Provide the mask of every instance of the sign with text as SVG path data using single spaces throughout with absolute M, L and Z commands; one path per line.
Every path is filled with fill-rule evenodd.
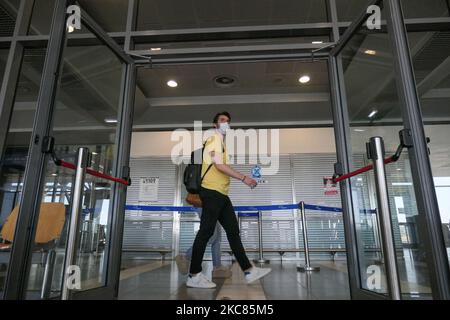
M 140 180 L 139 201 L 146 202 L 157 202 L 158 200 L 158 195 L 159 177 L 141 177 Z

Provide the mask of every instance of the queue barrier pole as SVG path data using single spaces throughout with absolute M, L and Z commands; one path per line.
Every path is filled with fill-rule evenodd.
M 307 226 L 305 208 L 305 204 L 302 200 L 299 204 L 300 214 L 301 214 L 302 226 L 302 231 L 304 246 L 305 264 L 303 265 L 298 265 L 297 267 L 297 271 L 303 272 L 320 271 L 320 267 L 311 266 L 309 252 L 309 247 L 307 230 Z
M 270 260 L 266 259 L 264 259 L 263 254 L 263 233 L 262 216 L 262 212 L 260 211 L 258 211 L 258 233 L 259 253 L 259 258 L 254 260 L 254 262 L 261 264 L 266 264 L 270 263 Z

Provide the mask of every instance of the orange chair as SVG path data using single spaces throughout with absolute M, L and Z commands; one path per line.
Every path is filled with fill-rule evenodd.
M 42 203 L 40 209 L 39 218 L 35 238 L 34 250 L 45 254 L 45 275 L 41 293 L 41 297 L 44 298 L 48 297 L 51 281 L 51 277 L 55 256 L 55 248 L 63 230 L 65 222 L 66 209 L 64 203 Z M 10 252 L 14 240 L 14 236 L 19 208 L 19 206 L 16 206 L 8 217 L 4 224 L 0 233 L 0 238 L 7 242 L 7 243 L 0 244 L 0 253 L 3 253 L 5 259 L 0 259 L 0 264 L 7 264 L 9 260 L 9 250 Z M 44 259 L 41 257 L 41 264 Z

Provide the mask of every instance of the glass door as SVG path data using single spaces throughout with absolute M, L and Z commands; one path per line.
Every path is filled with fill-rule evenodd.
M 338 171 L 343 174 L 371 164 L 367 154 L 366 145 L 370 138 L 378 136 L 383 138 L 387 157 L 395 153 L 400 143 L 399 132 L 404 129 L 407 134 L 414 130 L 424 130 L 414 126 L 408 118 L 413 110 L 406 97 L 405 79 L 400 73 L 406 69 L 398 63 L 402 54 L 396 41 L 400 42 L 396 29 L 392 25 L 402 19 L 394 1 L 372 1 L 367 4 L 376 6 L 361 15 L 360 19 L 350 26 L 332 52 L 330 58 L 332 69 L 331 76 L 335 86 L 335 124 L 339 157 Z M 414 141 L 409 148 L 404 149 L 398 161 L 386 165 L 386 176 L 393 237 L 395 256 L 401 299 L 427 299 L 441 296 L 436 264 L 433 260 L 433 255 L 442 255 L 430 245 L 430 231 L 434 230 L 430 221 L 439 217 L 425 208 L 422 198 L 427 191 L 427 186 L 418 182 L 417 175 L 421 168 L 414 148 L 419 146 Z M 346 238 L 348 251 L 349 275 L 353 298 L 370 298 L 389 299 L 395 294 L 389 290 L 386 254 L 383 250 L 380 226 L 380 218 L 373 170 L 356 176 L 340 183 L 346 220 Z M 380 29 L 369 28 L 366 22 L 376 23 L 373 14 L 378 7 L 381 14 Z M 419 48 L 410 47 L 411 53 Z M 429 201 L 436 201 L 432 196 Z
M 60 1 L 55 5 L 52 28 L 46 57 L 33 133 L 37 148 L 30 150 L 27 166 L 22 200 L 17 207 L 18 215 L 17 222 L 24 221 L 24 215 L 30 214 L 32 229 L 30 233 L 18 226 L 16 233 L 19 238 L 31 240 L 18 247 L 12 257 L 27 273 L 18 274 L 20 268 L 10 270 L 8 275 L 9 287 L 6 292 L 6 298 L 43 299 L 61 299 L 64 285 L 70 287 L 68 299 L 111 299 L 116 296 L 120 269 L 120 259 L 126 186 L 103 177 L 87 175 L 83 186 L 80 215 L 74 253 L 76 263 L 68 270 L 64 267 L 68 251 L 68 232 L 70 228 L 75 172 L 69 165 L 76 163 L 77 150 L 81 147 L 88 148 L 91 156 L 89 168 L 106 176 L 126 178 L 129 153 L 128 147 L 131 134 L 132 92 L 135 64 L 123 51 L 90 17 L 80 6 L 72 6 L 72 13 L 67 14 L 67 1 Z M 88 47 L 79 42 L 80 37 L 87 37 L 91 40 Z M 65 272 L 70 274 L 70 281 L 63 282 Z M 69 20 L 74 22 L 81 17 L 80 24 L 66 24 Z M 17 278 L 17 286 L 10 282 Z M 67 164 L 64 168 L 59 160 Z

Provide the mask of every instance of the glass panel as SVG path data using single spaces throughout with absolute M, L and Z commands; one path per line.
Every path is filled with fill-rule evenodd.
M 430 157 L 433 174 L 440 211 L 442 226 L 448 254 L 450 260 L 450 204 L 449 200 L 450 190 L 450 144 L 448 139 L 450 132 L 450 31 L 438 31 L 434 32 L 412 32 L 408 33 L 409 40 L 411 45 L 416 47 L 412 57 L 416 81 L 418 88 L 423 118 L 424 118 L 426 135 L 431 139 L 429 146 L 431 152 Z
M 449 15 L 449 8 L 450 6 L 448 0 L 431 0 L 427 1 L 419 0 L 402 0 L 404 15 L 406 19 L 419 18 L 448 17 Z M 338 13 L 338 19 L 341 21 L 352 21 L 358 17 L 362 11 L 365 11 L 370 0 L 336 0 L 336 2 Z
M 29 26 L 27 34 L 32 35 L 48 35 L 50 31 L 51 23 L 55 4 L 55 0 L 35 0 L 34 2 L 30 25 Z
M 306 0 L 302 1 L 280 0 L 250 0 L 244 1 L 236 0 L 228 1 L 206 0 L 172 0 L 166 1 L 148 0 L 139 2 L 137 26 L 137 30 L 158 30 L 192 28 L 200 28 L 265 25 L 293 24 L 323 22 L 327 21 L 326 1 L 322 0 Z
M 25 169 L 33 122 L 35 114 L 39 88 L 45 56 L 45 48 L 35 48 L 31 49 L 25 49 L 17 87 L 15 101 L 13 107 L 9 128 L 7 132 L 5 149 L 0 162 L 0 229 L 1 248 L 0 253 L 0 291 L 3 290 L 5 276 L 9 260 L 11 248 L 14 236 L 15 217 L 17 213 L 13 209 L 17 208 L 22 196 L 22 191 Z
M 128 6 L 128 0 L 78 0 L 80 4 L 89 15 L 101 26 L 104 31 L 109 32 L 124 32 L 126 29 L 126 25 Z
M 93 0 L 83 1 L 78 1 L 84 10 L 107 32 L 123 32 L 126 28 L 126 24 L 128 5 L 128 0 Z M 50 31 L 51 19 L 53 13 L 55 1 L 53 0 L 35 0 L 32 16 L 31 24 L 28 31 L 28 34 L 33 35 L 48 35 Z M 83 25 L 81 29 L 75 31 L 78 33 L 90 33 Z
M 13 35 L 20 0 L 0 0 L 0 37 L 8 37 Z
M 350 137 L 353 157 L 352 164 L 355 169 L 370 163 L 366 155 L 365 144 L 372 136 L 380 136 L 384 138 L 387 156 L 394 154 L 399 143 L 398 132 L 402 129 L 401 104 L 396 88 L 394 59 L 389 37 L 384 33 L 369 32 L 365 27 L 361 27 L 353 36 L 341 53 L 344 76 L 348 115 L 350 123 Z M 425 262 L 426 253 L 423 246 L 420 220 L 422 216 L 417 209 L 408 154 L 406 149 L 398 162 L 386 166 L 388 189 L 398 266 L 402 292 L 405 298 L 413 296 L 426 297 L 431 293 L 428 267 Z M 360 276 L 363 288 L 380 293 L 387 293 L 384 268 L 379 262 L 382 258 L 379 237 L 379 231 L 376 227 L 376 197 L 373 171 L 353 178 L 351 182 L 354 201 L 354 211 L 357 228 L 360 270 Z M 381 272 L 381 281 L 377 282 L 376 273 L 373 277 L 374 272 Z
M 8 56 L 9 50 L 10 49 L 0 49 L 0 88 L 2 83 L 5 70 Z
M 352 21 L 357 18 L 362 12 L 366 10 L 368 6 L 369 0 L 336 0 L 336 4 L 338 13 L 338 20 L 341 21 L 348 21 L 348 22 Z
M 449 17 L 450 4 L 448 0 L 429 0 L 425 1 L 421 0 L 402 0 L 403 13 L 406 19 L 417 18 L 424 18 L 445 17 Z
M 278 62 L 233 63 L 171 66 L 150 69 L 146 68 L 138 68 L 134 123 L 135 128 L 147 128 L 164 125 L 174 127 L 185 127 L 188 123 L 192 126 L 195 120 L 200 120 L 209 125 L 215 110 L 227 110 L 242 123 L 253 123 L 258 126 L 283 125 L 296 126 L 306 123 L 331 123 L 332 119 L 328 77 L 328 64 L 323 61 L 308 62 L 292 61 Z M 309 76 L 310 82 L 301 85 L 299 78 L 303 76 Z M 174 88 L 167 86 L 171 79 L 179 85 Z
M 116 134 L 121 103 L 120 97 L 122 78 L 122 63 L 105 45 L 77 46 L 69 40 L 63 56 L 63 66 L 57 92 L 54 115 L 53 132 L 56 142 L 55 150 L 58 157 L 71 163 L 75 163 L 77 148 L 88 147 L 93 155 L 91 167 L 95 170 L 112 175 L 116 151 Z M 74 171 L 57 166 L 49 159 L 45 173 L 45 188 L 38 220 L 44 224 L 50 215 L 56 216 L 51 225 L 55 231 L 43 241 L 34 243 L 33 261 L 43 259 L 44 263 L 32 264 L 28 285 L 27 297 L 31 299 L 40 297 L 44 283 L 51 284 L 51 288 L 46 297 L 59 296 L 61 288 L 66 247 Z M 81 282 L 79 291 L 105 286 L 108 251 L 108 240 L 110 236 L 110 213 L 113 190 L 113 184 L 106 180 L 88 176 L 86 178 L 82 203 L 83 209 L 80 228 L 80 241 L 77 248 L 77 265 L 80 269 Z M 50 276 L 44 279 L 45 269 L 50 270 Z M 38 227 L 37 234 L 43 234 Z M 44 258 L 40 257 L 44 251 Z

